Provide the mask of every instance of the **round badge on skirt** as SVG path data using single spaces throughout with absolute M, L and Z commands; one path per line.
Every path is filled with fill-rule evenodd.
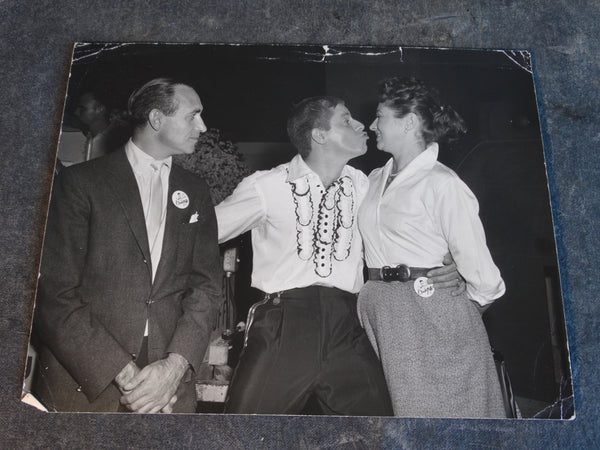
M 426 277 L 420 277 L 415 280 L 414 285 L 414 289 L 417 294 L 423 298 L 427 298 L 432 296 L 435 290 L 433 285 L 429 284 Z
M 188 207 L 190 202 L 188 195 L 184 192 L 180 190 L 176 190 L 172 195 L 172 201 L 175 206 L 180 209 L 184 209 Z

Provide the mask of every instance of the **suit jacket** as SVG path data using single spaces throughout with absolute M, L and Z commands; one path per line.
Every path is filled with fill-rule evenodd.
M 124 148 L 104 157 L 64 169 L 55 179 L 48 217 L 38 290 L 35 326 L 43 345 L 40 353 L 40 387 L 35 391 L 50 409 L 77 411 L 117 410 L 120 394 L 113 380 L 128 362 L 135 359 L 142 343 L 146 319 L 149 324 L 148 359 L 150 363 L 174 352 L 185 357 L 193 369 L 197 369 L 203 359 L 211 332 L 216 324 L 216 311 L 221 298 L 222 274 L 217 238 L 216 219 L 208 188 L 204 181 L 176 165 L 172 165 L 162 253 L 153 284 L 147 234 L 138 187 Z M 171 199 L 174 191 L 183 191 L 189 198 L 189 205 L 178 208 Z M 196 394 L 190 381 L 187 391 L 190 396 Z M 185 400 L 195 406 L 195 398 Z M 183 382 L 192 380 L 188 373 Z

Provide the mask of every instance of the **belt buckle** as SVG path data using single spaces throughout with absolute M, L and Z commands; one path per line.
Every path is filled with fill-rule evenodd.
M 382 267 L 380 272 L 381 274 L 381 279 L 386 282 L 395 281 L 407 282 L 410 278 L 410 269 L 407 265 L 401 264 L 395 267 L 387 266 Z
M 264 302 L 272 301 L 273 306 L 274 305 L 278 305 L 281 301 L 281 295 L 285 292 L 283 291 L 277 291 L 279 292 L 269 293 L 265 293 Z

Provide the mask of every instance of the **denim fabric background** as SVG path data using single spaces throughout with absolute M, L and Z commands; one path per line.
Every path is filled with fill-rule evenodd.
M 223 1 L 15 1 L 0 1 L 0 91 L 1 121 L 0 310 L 1 374 L 0 446 L 5 447 L 72 447 L 331 448 L 522 448 L 600 448 L 600 387 L 599 366 L 600 316 L 598 263 L 600 250 L 597 222 L 600 218 L 600 160 L 598 156 L 600 104 L 600 1 L 440 1 L 289 1 L 283 0 Z M 577 418 L 571 421 L 511 420 L 428 420 L 320 417 L 287 417 L 46 414 L 22 404 L 19 399 L 42 234 L 63 102 L 68 75 L 72 42 L 131 41 L 362 44 L 525 49 L 532 50 L 558 244 L 574 382 Z

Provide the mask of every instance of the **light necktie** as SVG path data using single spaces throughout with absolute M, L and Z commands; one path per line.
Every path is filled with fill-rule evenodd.
M 163 188 L 162 184 L 161 173 L 164 163 L 151 163 L 152 172 L 151 176 L 149 202 L 146 221 L 147 232 L 149 241 L 152 276 L 152 283 L 154 279 L 162 250 L 157 244 L 163 213 Z M 148 336 L 148 321 L 146 321 L 144 336 Z
M 150 195 L 147 219 L 147 227 L 150 251 L 152 256 L 162 221 L 163 209 L 163 190 L 161 176 L 161 171 L 164 164 L 162 163 L 152 163 L 151 166 L 153 170 L 152 171 L 150 187 Z M 153 259 L 152 264 L 155 266 L 159 263 Z

